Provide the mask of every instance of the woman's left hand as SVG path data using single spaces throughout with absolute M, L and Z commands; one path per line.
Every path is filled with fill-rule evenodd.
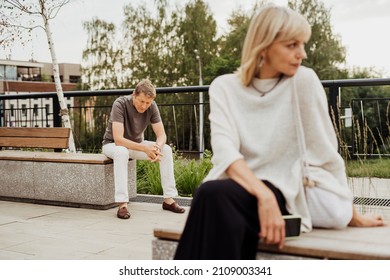
M 258 210 L 260 229 L 259 236 L 262 241 L 267 244 L 277 244 L 280 250 L 283 248 L 285 240 L 285 222 L 282 216 L 275 196 L 266 186 L 257 197 L 258 203 Z

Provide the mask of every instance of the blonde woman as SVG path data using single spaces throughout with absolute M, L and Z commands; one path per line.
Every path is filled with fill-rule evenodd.
M 214 166 L 194 195 L 192 206 L 175 257 L 177 259 L 254 259 L 258 240 L 283 247 L 285 240 L 285 222 L 282 216 L 292 214 L 301 217 L 300 231 L 307 232 L 314 227 L 341 228 L 348 226 L 383 226 L 382 218 L 377 216 L 363 216 L 354 210 L 351 193 L 347 184 L 344 163 L 337 150 L 337 140 L 329 115 L 325 92 L 314 71 L 300 65 L 306 57 L 305 44 L 311 36 L 311 29 L 306 19 L 298 13 L 287 8 L 272 5 L 264 8 L 252 19 L 245 39 L 240 67 L 236 73 L 224 75 L 215 79 L 210 86 L 210 106 L 211 136 Z M 311 180 L 315 183 L 314 187 L 304 188 L 302 182 L 302 151 L 297 128 L 298 124 L 295 115 L 299 110 Z M 300 102 L 294 104 L 294 98 Z

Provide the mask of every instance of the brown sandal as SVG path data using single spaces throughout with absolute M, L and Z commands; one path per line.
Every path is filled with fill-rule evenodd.
M 165 202 L 163 202 L 162 207 L 165 210 L 171 211 L 175 213 L 184 213 L 185 211 L 185 209 L 183 207 L 179 206 L 177 202 L 173 202 L 172 204 L 168 204 Z
M 127 207 L 123 207 L 119 208 L 117 213 L 117 217 L 121 219 L 129 219 L 131 215 L 130 214 L 128 211 Z

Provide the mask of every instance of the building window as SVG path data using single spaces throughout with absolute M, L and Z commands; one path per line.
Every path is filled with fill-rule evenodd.
M 12 103 L 10 106 L 10 112 L 12 117 L 14 117 L 14 106 Z
M 6 80 L 17 80 L 17 68 L 16 66 L 6 65 L 5 68 L 5 76 Z
M 33 114 L 34 116 L 38 116 L 38 106 L 39 105 L 35 104 L 33 110 Z
M 80 76 L 70 75 L 69 78 L 69 83 L 77 83 L 79 82 L 81 78 Z

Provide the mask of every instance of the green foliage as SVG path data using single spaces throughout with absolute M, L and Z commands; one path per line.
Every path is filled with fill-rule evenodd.
M 229 27 L 227 32 L 218 37 L 216 22 L 205 0 L 187 0 L 183 7 L 173 7 L 171 1 L 163 0 L 155 0 L 156 5 L 149 6 L 144 2 L 131 2 L 124 7 L 124 17 L 120 39 L 117 35 L 118 29 L 111 23 L 105 22 L 96 18 L 83 24 L 88 36 L 88 40 L 83 55 L 83 89 L 133 88 L 140 79 L 149 78 L 157 87 L 197 85 L 201 79 L 204 84 L 210 84 L 214 78 L 226 73 L 232 73 L 239 67 L 243 42 L 251 19 L 255 12 L 268 1 L 264 0 L 255 1 L 253 8 L 247 11 L 240 9 L 234 10 L 228 20 Z M 303 14 L 312 26 L 312 36 L 307 45 L 308 58 L 304 61 L 304 65 L 311 67 L 315 70 L 321 79 L 361 78 L 379 76 L 374 69 L 355 69 L 350 73 L 341 67 L 345 62 L 345 49 L 338 35 L 333 32 L 330 22 L 331 14 L 320 0 L 289 0 L 289 6 Z M 199 99 L 198 94 L 159 94 L 157 99 L 168 137 L 170 143 L 184 150 L 199 150 L 199 107 L 182 105 L 169 106 L 169 104 L 196 103 Z M 92 146 L 101 141 L 108 118 L 109 111 L 91 109 L 92 120 L 79 118 L 83 122 L 82 127 L 88 134 L 84 140 L 92 142 L 81 146 Z M 341 107 L 351 107 L 351 99 L 369 96 L 388 96 L 389 89 L 385 87 L 356 87 L 342 89 Z M 382 131 L 387 118 L 385 106 L 379 108 L 382 124 L 378 120 L 376 111 L 372 109 L 363 111 L 374 136 L 378 139 L 380 130 L 385 143 L 389 133 Z M 97 98 L 88 100 L 91 106 L 111 106 L 114 97 Z M 351 143 L 353 136 L 350 128 L 341 132 L 347 143 Z M 206 147 L 210 147 L 209 127 L 205 125 Z M 357 106 L 353 113 L 356 120 L 361 115 L 361 111 Z M 145 134 L 149 139 L 153 132 L 149 129 Z M 206 123 L 209 108 L 205 106 Z M 366 107 L 374 107 L 368 102 Z M 361 120 L 360 125 L 365 123 Z
M 215 57 L 211 60 L 210 64 L 206 66 L 207 71 L 209 75 L 206 80 L 210 83 L 212 79 L 220 75 L 228 73 L 233 73 L 240 65 L 241 54 L 244 40 L 249 24 L 250 19 L 244 11 L 240 10 L 233 12 L 231 16 L 228 20 L 228 23 L 230 27 L 230 32 L 222 36 L 219 41 L 220 45 L 220 55 Z
M 209 74 L 209 79 L 205 79 L 210 82 L 217 76 L 228 73 L 233 73 L 240 65 L 241 56 L 243 45 L 250 21 L 252 17 L 260 7 L 264 6 L 269 1 L 265 0 L 255 1 L 253 8 L 247 11 L 240 8 L 233 11 L 227 21 L 230 30 L 219 38 L 219 55 L 213 58 L 209 65 L 205 66 Z
M 87 77 L 88 87 L 92 89 L 113 88 L 125 88 L 134 87 L 137 82 L 144 78 L 149 78 L 158 86 L 191 85 L 198 84 L 200 76 L 209 77 L 206 67 L 217 54 L 218 46 L 217 29 L 216 22 L 204 0 L 190 0 L 184 8 L 172 7 L 167 1 L 157 0 L 154 11 L 144 3 L 130 3 L 124 7 L 124 19 L 121 39 L 116 39 L 116 29 L 114 25 L 97 19 L 84 23 L 84 27 L 89 37 L 86 48 L 83 53 L 83 75 Z M 107 83 L 103 82 L 107 78 Z
M 175 163 L 175 175 L 177 187 L 180 196 L 192 196 L 195 190 L 201 183 L 208 173 L 212 167 L 211 158 L 211 153 L 208 151 L 206 151 L 203 158 L 198 160 L 192 159 L 186 159 L 181 156 L 177 156 Z
M 207 150 L 204 154 L 204 158 L 198 160 L 185 158 L 177 152 L 174 153 L 174 173 L 176 181 L 176 186 L 180 196 L 191 196 L 195 190 L 200 184 L 204 178 L 208 173 L 212 166 L 211 159 L 211 153 Z M 160 181 L 159 164 L 157 163 L 152 163 L 148 161 L 143 161 L 139 160 L 137 163 L 137 189 L 138 193 L 160 195 L 163 193 Z
M 380 159 L 358 160 L 350 160 L 346 162 L 347 175 L 350 177 L 371 177 L 386 178 L 390 178 L 390 158 L 382 158 Z
M 384 157 L 390 155 L 390 101 L 385 99 L 357 99 L 352 104 L 351 127 L 345 127 L 345 120 L 340 118 L 338 126 L 335 126 L 339 144 L 340 146 L 340 153 L 345 160 L 355 159 L 357 157 L 363 160 L 372 157 Z
M 202 81 L 206 76 L 206 80 L 209 81 L 209 76 L 204 66 L 209 65 L 212 58 L 216 56 L 218 47 L 218 41 L 216 37 L 217 33 L 217 25 L 206 3 L 202 0 L 191 0 L 185 7 L 184 12 L 184 16 L 179 25 L 178 34 L 177 34 L 182 40 L 183 50 L 184 56 L 181 65 L 181 70 L 183 81 L 185 85 L 191 85 L 198 84 L 200 74 Z
M 159 163 L 152 163 L 148 161 L 144 160 L 137 160 L 137 192 L 140 193 L 147 194 L 162 195 L 163 191 L 161 185 L 160 175 L 159 168 Z
M 83 62 L 81 70 L 83 74 L 83 81 L 86 88 L 91 90 L 110 89 L 116 89 L 121 88 L 121 82 L 119 72 L 121 70 L 118 63 L 123 51 L 117 49 L 115 45 L 116 35 L 116 26 L 112 23 L 108 23 L 97 18 L 95 18 L 88 22 L 84 22 L 83 26 L 88 35 L 87 45 L 83 52 Z
M 354 137 L 353 141 L 355 149 L 355 154 L 364 155 L 365 160 L 366 155 L 373 154 L 377 155 L 390 154 L 390 139 L 389 112 L 390 102 L 387 102 L 387 108 L 377 101 L 365 102 L 365 112 L 361 111 L 364 117 L 353 115 L 353 119 Z M 387 112 L 387 121 L 385 122 L 381 117 L 381 108 Z M 372 103 L 371 106 L 366 103 Z M 359 102 L 362 106 L 363 102 Z M 378 116 L 375 119 L 374 116 Z
M 84 24 L 89 37 L 84 54 L 85 62 L 95 62 L 84 66 L 84 75 L 98 81 L 88 80 L 89 88 L 111 88 L 126 88 L 133 87 L 141 78 L 150 78 L 158 87 L 181 85 L 196 85 L 202 77 L 205 84 L 209 84 L 216 76 L 232 72 L 239 66 L 242 47 L 250 19 L 259 8 L 269 1 L 264 0 L 255 1 L 253 8 L 247 11 L 240 9 L 234 10 L 228 20 L 229 28 L 224 34 L 217 36 L 217 27 L 216 22 L 205 0 L 188 0 L 183 8 L 179 7 L 173 7 L 171 2 L 164 0 L 155 0 L 156 5 L 148 6 L 142 2 L 137 4 L 129 3 L 124 8 L 124 15 L 122 35 L 119 40 L 116 36 L 116 27 L 112 24 L 96 19 Z M 308 20 L 312 27 L 312 36 L 306 47 L 308 58 L 304 61 L 304 65 L 313 68 L 322 80 L 347 78 L 350 73 L 341 67 L 345 62 L 346 52 L 340 37 L 334 33 L 331 24 L 331 13 L 320 0 L 290 0 L 287 5 L 303 14 Z
M 169 5 L 164 1 L 156 1 L 156 12 L 151 11 L 145 4 L 139 4 L 137 7 L 130 3 L 124 7 L 123 37 L 119 44 L 123 52 L 121 63 L 125 75 L 124 80 L 125 87 L 133 87 L 140 80 L 144 78 L 148 78 L 154 82 L 157 86 L 171 86 L 177 84 L 181 76 L 179 72 L 179 67 L 183 58 L 181 38 L 177 36 L 181 17 L 181 10 L 177 9 L 171 10 Z
M 221 75 L 229 73 L 232 73 L 239 67 L 240 63 L 239 59 L 236 59 L 232 56 L 221 56 L 219 57 L 215 57 L 211 62 L 206 68 L 208 73 L 209 73 L 209 77 L 213 77 L 214 78 Z M 207 78 L 206 82 L 210 84 L 212 80 L 211 78 Z

